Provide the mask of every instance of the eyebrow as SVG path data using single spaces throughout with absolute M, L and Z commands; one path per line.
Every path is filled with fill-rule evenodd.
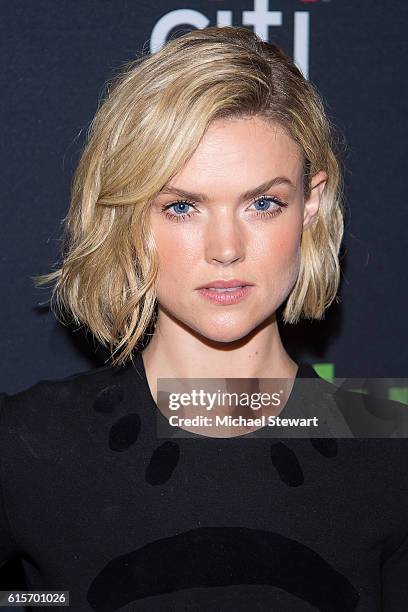
M 251 189 L 240 196 L 241 201 L 253 198 L 267 191 L 276 185 L 285 184 L 289 185 L 291 188 L 296 189 L 296 187 L 290 179 L 284 176 L 279 176 L 269 180 L 255 188 Z M 208 195 L 196 193 L 191 193 L 171 185 L 167 184 L 160 190 L 159 194 L 175 194 L 188 199 L 201 202 L 208 202 L 209 200 Z

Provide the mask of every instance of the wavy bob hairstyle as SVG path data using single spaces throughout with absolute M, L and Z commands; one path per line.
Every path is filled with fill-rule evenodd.
M 154 241 L 149 225 L 149 209 L 152 200 L 169 180 L 179 172 L 192 155 L 211 122 L 220 118 L 247 118 L 255 115 L 279 123 L 304 152 L 304 197 L 310 195 L 310 178 L 321 169 L 328 175 L 317 219 L 302 233 L 300 272 L 283 311 L 283 323 L 295 323 L 301 318 L 322 319 L 325 310 L 336 297 L 340 274 L 338 255 L 344 230 L 342 195 L 343 181 L 339 155 L 335 151 L 335 131 L 325 112 L 322 100 L 314 87 L 278 46 L 264 41 L 253 32 L 243 27 L 223 26 L 191 31 L 169 41 L 156 54 L 139 57 L 124 65 L 118 74 L 109 81 L 87 133 L 87 140 L 72 181 L 70 209 L 64 220 L 62 243 L 62 262 L 53 273 L 32 277 L 36 286 L 55 281 L 50 302 L 53 312 L 62 321 L 85 325 L 110 352 L 113 365 L 123 365 L 142 342 L 144 336 L 157 317 L 155 286 L 158 264 Z

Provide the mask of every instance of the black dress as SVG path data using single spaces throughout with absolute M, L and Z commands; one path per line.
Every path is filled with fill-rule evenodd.
M 157 419 L 164 419 L 151 396 L 140 352 L 135 352 L 135 362 L 124 367 L 106 366 L 57 380 L 42 380 L 27 390 L 11 395 L 1 394 L 0 447 L 2 497 L 0 501 L 0 563 L 13 558 L 21 558 L 29 590 L 70 591 L 70 608 L 76 612 L 145 611 L 331 611 L 402 612 L 408 609 L 408 446 L 407 439 L 336 437 L 280 437 L 272 427 L 233 438 L 213 438 L 197 435 L 163 438 L 157 436 Z M 324 416 L 334 411 L 330 401 L 335 387 L 318 376 L 309 364 L 301 363 L 284 413 L 286 417 L 302 403 L 301 378 L 314 379 L 313 407 Z M 344 431 L 355 432 L 360 422 L 354 420 L 353 393 L 335 396 Z

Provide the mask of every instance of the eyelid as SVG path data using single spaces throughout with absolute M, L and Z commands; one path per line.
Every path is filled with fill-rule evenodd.
M 279 204 L 283 206 L 287 206 L 288 204 L 287 202 L 283 200 L 279 197 L 275 195 L 271 195 L 263 194 L 265 195 L 258 196 L 250 202 L 252 204 L 262 199 L 270 199 L 275 200 L 280 203 Z

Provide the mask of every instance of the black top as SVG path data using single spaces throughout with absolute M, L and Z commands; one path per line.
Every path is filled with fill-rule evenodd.
M 271 438 L 249 434 L 232 438 L 213 438 L 197 435 L 164 439 L 157 436 L 157 418 L 163 418 L 152 398 L 140 353 L 135 353 L 135 362 L 122 368 L 106 366 L 57 380 L 42 380 L 27 390 L 11 395 L 1 394 L 0 445 L 2 497 L 0 501 L 0 561 L 21 557 L 29 590 L 70 590 L 70 608 L 76 612 L 145 611 L 334 611 L 401 612 L 408 608 L 408 440 L 338 437 Z M 296 401 L 301 402 L 300 378 L 310 377 L 321 393 L 313 397 L 315 405 L 327 406 L 333 386 L 319 377 L 310 365 L 301 362 L 285 412 L 288 416 Z M 342 395 L 345 415 L 352 394 Z

